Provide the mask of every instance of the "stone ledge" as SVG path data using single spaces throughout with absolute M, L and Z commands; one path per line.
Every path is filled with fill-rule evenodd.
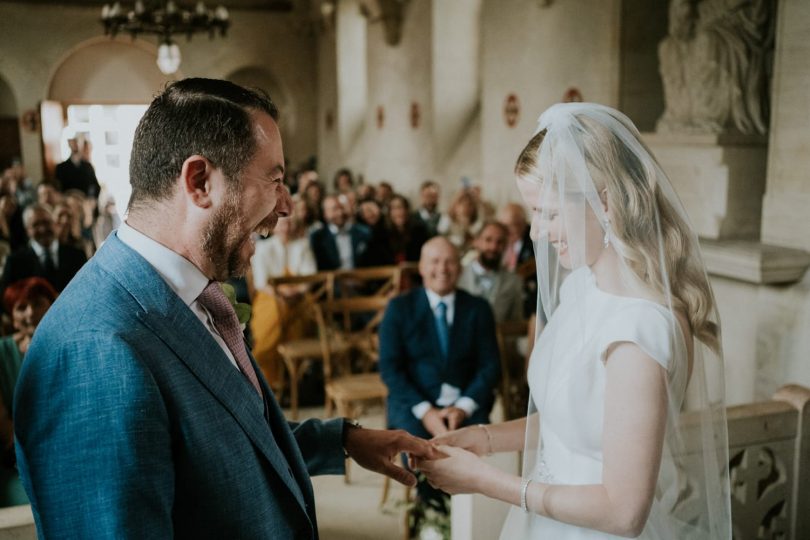
M 687 133 L 649 132 L 641 133 L 643 141 L 652 146 L 657 145 L 702 146 L 722 147 L 729 146 L 766 146 L 768 143 L 768 135 L 748 135 L 736 133 L 707 134 L 697 133 L 693 134 Z
M 32 512 L 30 504 L 12 507 L 0 508 L 0 538 L 4 539 L 25 540 L 29 539 L 34 540 L 37 536 Z
M 765 244 L 748 240 L 712 240 L 701 238 L 700 243 L 708 274 L 758 284 L 789 284 L 801 280 L 810 264 L 810 253 L 800 250 Z

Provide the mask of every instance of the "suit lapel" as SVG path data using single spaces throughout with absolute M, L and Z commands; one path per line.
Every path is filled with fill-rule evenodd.
M 145 260 L 115 237 L 111 235 L 105 245 L 110 244 L 105 257 L 100 261 L 133 296 L 143 309 L 136 316 L 170 348 L 200 382 L 235 419 L 255 445 L 268 460 L 304 510 L 306 506 L 299 484 L 289 473 L 289 467 L 305 467 L 298 451 L 286 456 L 274 438 L 274 433 L 288 445 L 292 437 L 279 409 L 274 399 L 269 406 L 273 423 L 270 427 L 264 415 L 264 404 L 245 378 L 232 364 L 208 331 L 194 314 Z M 263 384 L 265 395 L 272 399 L 269 389 Z M 261 371 L 257 369 L 257 374 L 262 382 Z M 291 447 L 296 447 L 293 439 Z
M 328 225 L 324 228 L 325 234 L 325 242 L 327 251 L 332 262 L 336 269 L 341 267 L 341 260 L 339 252 L 337 245 L 337 241 L 335 235 L 331 231 Z

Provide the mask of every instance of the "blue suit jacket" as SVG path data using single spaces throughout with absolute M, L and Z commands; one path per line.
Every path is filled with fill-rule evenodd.
M 317 539 L 317 530 L 310 474 L 343 472 L 344 463 L 341 445 L 342 421 L 311 421 L 289 426 L 258 369 L 266 404 L 233 366 L 201 322 L 143 258 L 112 235 L 66 289 L 42 321 L 25 360 L 16 391 L 14 409 L 18 462 L 22 480 L 30 498 L 40 538 L 179 538 Z
M 434 316 L 423 288 L 416 288 L 392 300 L 387 307 L 380 329 L 380 369 L 382 377 L 389 390 L 387 411 L 389 427 L 404 429 L 415 435 L 427 437 L 427 432 L 411 410 L 414 405 L 426 400 L 435 405 L 443 382 L 461 389 L 461 395 L 471 398 L 479 405 L 478 409 L 465 423 L 487 423 L 494 401 L 494 389 L 500 377 L 500 364 L 492 310 L 486 301 L 460 290 L 456 291 L 454 318 L 449 337 L 448 358 L 444 359 L 440 351 Z
M 327 225 L 312 232 L 310 236 L 310 243 L 315 256 L 318 270 L 323 271 L 336 270 L 340 268 L 341 262 L 336 242 L 334 236 Z M 354 223 L 349 229 L 349 234 L 351 238 L 354 263 L 355 267 L 367 266 L 366 262 L 367 250 L 371 237 L 371 231 L 364 225 Z

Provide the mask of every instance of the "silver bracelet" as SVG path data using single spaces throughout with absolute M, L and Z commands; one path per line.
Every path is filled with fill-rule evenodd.
M 528 487 L 532 480 L 530 478 L 526 478 L 522 480 L 520 501 L 522 510 L 526 513 L 530 512 L 527 505 L 527 493 Z
M 483 429 L 487 437 L 488 443 L 488 450 L 487 455 L 490 456 L 493 454 L 492 440 L 491 435 L 489 430 L 485 424 L 478 424 L 479 427 Z

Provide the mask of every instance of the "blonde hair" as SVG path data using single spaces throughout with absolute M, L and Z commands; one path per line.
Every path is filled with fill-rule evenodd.
M 611 210 L 611 238 L 628 267 L 638 279 L 661 295 L 671 294 L 673 309 L 684 311 L 694 336 L 716 352 L 719 348 L 719 327 L 712 319 L 714 311 L 714 300 L 707 278 L 699 260 L 693 234 L 688 225 L 664 194 L 658 182 L 658 175 L 652 155 L 637 135 L 634 127 L 625 125 L 650 157 L 649 163 L 645 163 L 609 129 L 595 120 L 584 115 L 577 115 L 577 131 L 581 138 L 585 159 L 597 190 L 606 190 L 608 206 Z M 538 158 L 541 145 L 547 133 L 545 129 L 533 136 L 519 156 L 515 168 L 516 176 L 541 182 Z M 657 271 L 662 262 L 664 266 L 663 271 Z M 659 230 L 663 245 L 659 246 Z

